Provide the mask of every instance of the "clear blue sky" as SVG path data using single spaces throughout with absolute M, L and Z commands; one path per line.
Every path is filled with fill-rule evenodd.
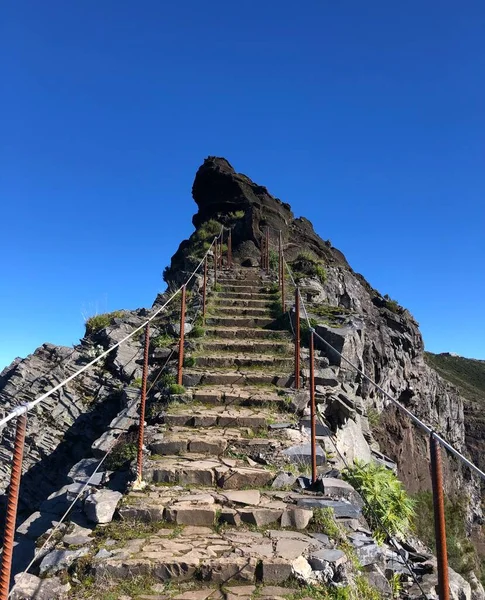
M 235 167 L 292 205 L 295 214 L 311 219 L 318 233 L 343 251 L 354 269 L 364 274 L 371 284 L 409 308 L 420 323 L 427 348 L 485 359 L 485 151 L 485 3 L 481 0 L 413 0 L 406 2 L 347 0 L 317 0 L 300 4 L 283 0 L 232 2 L 87 0 L 72 2 L 47 0 L 3 3 L 0 21 L 1 84 L 0 178 L 1 222 L 0 367 L 48 342 L 71 345 L 83 335 L 83 314 L 150 305 L 163 286 L 161 272 L 181 240 L 192 232 L 191 218 L 196 208 L 190 193 L 196 169 L 207 155 L 225 156 Z

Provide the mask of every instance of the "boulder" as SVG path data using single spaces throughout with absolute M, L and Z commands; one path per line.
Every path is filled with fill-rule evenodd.
M 107 523 L 111 522 L 119 501 L 123 495 L 119 492 L 104 489 L 91 493 L 86 499 L 84 505 L 84 512 L 89 520 L 95 523 Z
M 283 451 L 282 454 L 287 457 L 290 462 L 297 465 L 312 465 L 312 450 L 310 444 L 299 444 L 301 445 L 292 446 Z M 316 453 L 316 459 L 317 465 L 321 465 L 325 464 L 326 458 L 325 451 L 317 444 Z
M 67 550 L 57 549 L 50 552 L 43 558 L 40 564 L 39 571 L 42 576 L 48 573 L 54 574 L 65 569 L 71 565 L 74 561 L 83 556 L 86 556 L 89 552 L 88 548 L 83 548 L 76 550 Z
M 62 584 L 59 578 L 55 577 L 51 577 L 47 579 L 41 579 L 34 575 L 27 573 L 15 575 L 15 586 L 11 593 L 10 600 L 30 600 L 34 598 L 37 600 L 64 600 L 68 598 L 68 593 L 71 587 L 69 583 Z

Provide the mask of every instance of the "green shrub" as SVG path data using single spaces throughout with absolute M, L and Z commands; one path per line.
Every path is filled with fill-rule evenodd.
M 141 388 L 142 386 L 142 379 L 141 377 L 137 377 L 139 378 L 135 378 L 131 383 L 131 386 Z
M 243 218 L 245 216 L 245 212 L 244 210 L 240 210 L 238 211 L 232 212 L 228 214 L 228 216 L 229 218 L 234 220 Z
M 165 348 L 174 344 L 175 340 L 174 338 L 168 335 L 159 335 L 151 339 L 151 343 L 154 348 Z
M 116 470 L 120 469 L 137 457 L 137 444 L 133 442 L 129 442 L 127 443 L 121 443 L 115 446 L 105 461 L 105 465 L 108 470 Z
M 184 386 L 176 383 L 172 383 L 168 388 L 169 392 L 171 395 L 175 395 L 184 394 L 186 390 Z
M 158 386 L 164 388 L 168 388 L 172 385 L 176 383 L 176 379 L 174 375 L 167 372 L 165 372 L 159 377 L 158 382 Z
M 222 225 L 214 219 L 210 219 L 202 224 L 193 235 L 200 241 L 210 240 L 212 243 L 212 239 L 220 233 Z
M 100 331 L 110 325 L 113 319 L 119 317 L 123 316 L 123 311 L 114 311 L 114 312 L 95 315 L 87 319 L 85 323 L 85 327 L 86 329 L 85 334 L 88 335 Z
M 269 257 L 270 269 L 276 271 L 279 267 L 279 256 L 278 252 L 275 251 L 270 249 L 269 253 Z
M 394 472 L 381 465 L 370 463 L 366 464 L 361 461 L 356 460 L 353 465 L 342 471 L 342 477 L 352 485 L 359 492 L 366 502 L 363 513 L 373 530 L 377 540 L 384 541 L 388 534 L 402 537 L 409 531 L 414 513 L 414 502 L 408 495 Z
M 186 367 L 190 368 L 195 366 L 196 364 L 196 359 L 193 357 L 185 357 L 184 360 L 183 366 Z
M 479 556 L 468 535 L 466 528 L 466 501 L 462 498 L 451 498 L 445 495 L 445 512 L 447 547 L 449 561 L 452 568 L 461 574 L 465 574 L 473 570 L 479 575 L 485 576 L 485 572 L 480 573 L 483 567 Z M 416 509 L 413 521 L 413 528 L 420 539 L 435 552 L 435 542 L 434 515 L 432 491 L 423 491 L 415 494 Z
M 393 299 L 387 294 L 385 294 L 384 297 L 385 301 L 386 301 L 385 305 L 387 309 L 391 311 L 391 312 L 398 313 L 402 312 L 402 308 L 397 301 Z
M 191 331 L 189 335 L 190 337 L 197 338 L 203 337 L 205 334 L 205 328 L 200 325 L 195 325 Z
M 327 280 L 327 274 L 323 262 L 316 258 L 314 254 L 304 251 L 303 251 L 298 254 L 297 258 L 293 261 L 291 266 L 294 274 L 294 277 L 297 283 L 305 277 L 311 277 L 319 279 L 322 284 Z

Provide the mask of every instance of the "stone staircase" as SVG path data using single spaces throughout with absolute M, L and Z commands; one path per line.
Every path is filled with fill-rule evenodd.
M 309 474 L 310 455 L 308 434 L 292 408 L 292 389 L 293 347 L 289 333 L 272 328 L 275 319 L 273 305 L 278 296 L 267 279 L 256 269 L 241 269 L 223 273 L 217 291 L 211 294 L 204 338 L 198 339 L 190 357 L 195 360 L 194 366 L 184 369 L 185 395 L 174 398 L 160 416 L 161 424 L 147 433 L 147 442 L 150 453 L 144 464 L 145 489 L 128 493 L 119 511 L 128 541 L 123 545 L 107 545 L 95 560 L 96 580 L 121 580 L 131 576 L 149 577 L 158 582 L 156 589 L 162 590 L 165 581 L 180 586 L 179 595 L 155 594 L 139 597 L 155 599 L 174 597 L 180 600 L 220 598 L 245 600 L 254 597 L 272 599 L 290 597 L 296 593 L 294 578 L 303 570 L 307 577 L 326 560 L 336 567 L 348 558 L 328 538 L 314 519 L 315 509 L 332 507 L 340 520 L 354 531 L 368 535 L 359 523 L 361 504 L 352 487 L 338 479 L 327 478 L 318 493 L 305 490 L 305 477 L 298 485 L 297 476 Z M 318 461 L 323 472 L 331 470 L 321 449 Z M 183 582 L 190 582 L 190 591 L 183 591 Z M 150 534 L 139 524 L 151 524 Z M 292 582 L 294 587 L 275 588 Z

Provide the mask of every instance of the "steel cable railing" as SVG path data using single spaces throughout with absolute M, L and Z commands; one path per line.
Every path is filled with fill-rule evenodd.
M 207 282 L 207 259 L 215 245 L 216 249 L 214 255 L 214 272 L 216 274 L 218 259 L 222 268 L 222 243 L 225 227 L 221 227 L 219 235 L 215 237 L 199 263 L 182 286 L 175 291 L 164 304 L 160 307 L 141 325 L 133 329 L 130 333 L 101 353 L 87 364 L 34 400 L 18 406 L 0 420 L 0 429 L 13 419 L 17 418 L 16 434 L 13 455 L 13 463 L 19 467 L 13 469 L 8 493 L 4 542 L 0 568 L 0 600 L 5 600 L 10 596 L 9 591 L 13 546 L 23 453 L 26 430 L 26 419 L 28 412 L 102 360 L 114 350 L 140 332 L 145 328 L 145 336 L 144 359 L 140 411 L 137 472 L 141 483 L 145 407 L 147 390 L 149 330 L 150 323 L 159 316 L 181 291 L 185 300 L 186 288 L 200 268 L 204 263 L 204 289 Z M 181 333 L 180 337 L 181 353 L 183 358 L 183 339 L 185 327 L 185 312 L 181 316 Z M 220 244 L 220 256 L 217 255 L 217 248 Z M 184 300 L 182 306 L 185 311 Z

